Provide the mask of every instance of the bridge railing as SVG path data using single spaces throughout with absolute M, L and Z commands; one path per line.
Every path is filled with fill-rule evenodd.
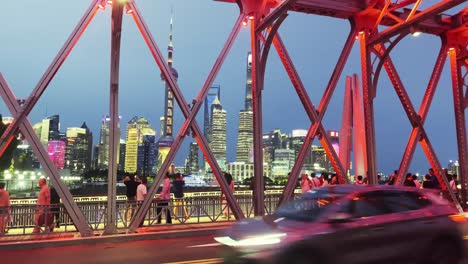
M 168 201 L 153 200 L 141 226 L 150 227 L 170 222 L 177 224 L 208 223 L 226 221 L 234 221 L 235 219 L 227 205 L 221 198 L 221 192 L 201 192 L 186 196 L 183 200 L 172 199 Z M 0 235 L 24 235 L 31 234 L 35 231 L 40 233 L 61 232 L 72 232 L 76 230 L 71 219 L 62 204 L 38 207 L 32 203 L 20 204 L 16 203 L 9 207 L 0 208 L 0 228 Z M 76 203 L 85 216 L 92 230 L 98 233 L 104 230 L 106 224 L 107 202 L 101 199 L 89 200 Z M 118 199 L 116 212 L 117 226 L 120 232 L 125 233 L 140 204 Z M 235 192 L 235 197 L 245 216 L 249 218 L 254 216 L 253 204 L 251 191 Z M 265 208 L 266 214 L 274 214 L 282 192 L 268 191 L 265 194 Z M 168 220 L 166 213 L 170 215 Z M 186 211 L 184 214 L 184 206 Z

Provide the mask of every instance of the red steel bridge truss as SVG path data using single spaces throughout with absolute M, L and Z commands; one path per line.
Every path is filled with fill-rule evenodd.
M 262 133 L 262 95 L 267 60 L 271 47 L 276 50 L 311 123 L 307 135 L 282 196 L 281 204 L 291 198 L 300 172 L 313 140 L 318 137 L 341 183 L 349 182 L 346 173 L 348 167 L 342 164 L 328 137 L 322 121 L 354 44 L 358 39 L 361 53 L 363 119 L 366 169 L 370 184 L 377 183 L 377 175 L 374 112 L 373 104 L 380 74 L 385 69 L 412 126 L 412 130 L 400 164 L 397 180 L 402 182 L 411 162 L 416 146 L 419 141 L 443 189 L 461 212 L 466 207 L 468 184 L 468 153 L 465 111 L 468 105 L 468 0 L 442 0 L 427 8 L 421 9 L 422 0 L 215 0 L 238 4 L 239 15 L 227 40 L 191 107 L 183 95 L 167 63 L 134 0 L 92 0 L 89 7 L 28 98 L 18 101 L 4 77 L 0 73 L 0 93 L 14 119 L 0 139 L 0 156 L 19 130 L 30 143 L 34 152 L 57 191 L 68 213 L 82 236 L 89 236 L 93 233 L 83 213 L 76 204 L 34 131 L 28 116 L 96 14 L 110 5 L 112 9 L 110 101 L 110 149 L 108 183 L 108 209 L 105 234 L 117 233 L 116 200 L 117 147 L 119 143 L 118 114 L 119 71 L 122 19 L 124 12 L 132 16 L 167 84 L 170 88 L 185 118 L 184 122 L 144 201 L 129 226 L 129 232 L 135 231 L 150 208 L 151 200 L 187 134 L 191 131 L 200 147 L 227 199 L 228 204 L 237 219 L 245 218 L 234 197 L 195 118 L 238 34 L 241 27 L 250 24 L 252 60 L 252 88 L 254 143 L 254 215 L 264 215 L 264 209 Z M 350 21 L 351 29 L 323 95 L 317 107 L 313 104 L 280 36 L 278 30 L 289 12 L 296 12 L 333 17 Z M 425 122 L 446 60 L 450 61 L 454 109 L 462 191 L 462 204 L 457 200 L 449 187 L 449 183 L 424 127 Z M 434 65 L 421 106 L 416 110 L 391 59 L 391 52 L 403 38 L 415 31 L 439 36 L 441 40 L 440 52 Z M 443 15 L 444 11 L 460 6 L 461 11 L 454 15 Z

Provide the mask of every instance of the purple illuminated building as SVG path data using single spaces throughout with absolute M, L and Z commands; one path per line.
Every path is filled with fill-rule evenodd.
M 66 142 L 57 140 L 53 140 L 48 142 L 48 154 L 54 165 L 57 169 L 63 169 L 65 164 Z

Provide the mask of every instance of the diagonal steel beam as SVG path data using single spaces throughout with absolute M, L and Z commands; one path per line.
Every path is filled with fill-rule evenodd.
M 124 5 L 117 1 L 112 4 L 111 37 L 111 52 L 110 75 L 110 107 L 109 112 L 111 120 L 110 121 L 109 140 L 110 144 L 109 149 L 108 180 L 108 194 L 107 203 L 106 226 L 103 234 L 108 235 L 117 234 L 117 217 L 116 192 L 118 161 L 120 139 L 118 106 L 119 78 L 120 55 L 121 37 L 123 13 Z
M 433 71 L 417 115 L 413 114 L 413 121 L 410 120 L 413 126 L 413 128 L 400 164 L 397 177 L 395 182 L 402 183 L 404 179 L 404 176 L 408 170 L 418 141 L 419 141 L 421 134 L 421 128 L 419 125 L 423 126 L 427 117 L 428 113 L 440 79 L 445 63 L 447 57 L 445 40 L 443 42 L 434 66 Z M 395 68 L 391 62 L 385 67 L 389 68 L 386 73 L 390 75 L 390 73 L 395 72 L 394 70 Z M 381 54 L 387 52 L 383 50 Z M 386 57 L 385 62 L 389 61 Z M 415 120 L 419 120 L 416 124 Z
M 130 232 L 135 231 L 149 209 L 152 200 L 164 175 L 177 152 L 187 131 L 191 128 L 200 147 L 215 176 L 219 183 L 223 192 L 226 196 L 228 204 L 236 218 L 240 219 L 244 218 L 243 214 L 233 195 L 230 191 L 226 180 L 223 176 L 219 167 L 212 153 L 209 149 L 208 144 L 197 124 L 195 117 L 208 93 L 209 89 L 220 69 L 239 32 L 243 17 L 242 13 L 238 18 L 224 47 L 197 97 L 193 110 L 189 108 L 179 88 L 153 38 L 143 18 L 134 1 L 130 1 L 129 4 L 132 10 L 133 17 L 142 35 L 164 77 L 168 85 L 171 89 L 186 119 L 173 144 L 155 179 L 153 184 L 148 192 L 148 195 L 130 224 L 129 228 Z
M 406 21 L 397 24 L 393 26 L 370 38 L 367 43 L 369 45 L 373 45 L 385 42 L 394 36 L 404 31 L 409 29 L 410 27 L 431 17 L 439 14 L 451 8 L 460 5 L 468 0 L 445 0 L 439 2 L 423 11 L 416 14 L 410 19 Z
M 348 182 L 345 171 L 336 153 L 330 143 L 326 132 L 321 122 L 328 106 L 337 84 L 353 46 L 356 33 L 356 29 L 353 22 L 351 22 L 351 30 L 339 58 L 326 89 L 325 90 L 318 108 L 318 113 L 310 99 L 305 88 L 283 43 L 279 34 L 277 34 L 274 40 L 274 45 L 293 85 L 312 123 L 309 129 L 306 137 L 287 183 L 280 200 L 280 205 L 284 204 L 292 195 L 296 185 L 296 181 L 302 168 L 305 159 L 315 136 L 319 133 L 322 135 L 321 141 L 323 146 L 328 150 L 326 152 L 332 162 L 332 164 L 336 171 L 341 182 Z
M 19 129 L 24 135 L 29 142 L 32 148 L 34 153 L 39 160 L 45 172 L 50 178 L 52 184 L 61 198 L 68 215 L 69 215 L 82 237 L 92 236 L 92 231 L 85 217 L 82 212 L 74 201 L 72 196 L 65 184 L 62 180 L 58 171 L 49 157 L 47 152 L 44 148 L 40 141 L 27 117 L 26 116 L 20 124 L 19 122 Z M 13 117 L 17 119 L 21 113 L 22 108 L 18 102 L 11 89 L 1 73 L 0 74 L 0 93 Z
M 101 0 L 93 0 L 91 4 L 67 40 L 42 77 L 26 101 L 23 108 L 21 108 L 18 117 L 13 120 L 0 138 L 0 154 L 1 156 L 8 146 L 12 138 L 22 122 L 29 114 L 34 106 L 38 101 L 66 59 L 94 17 L 98 10 L 98 5 Z
M 275 21 L 289 10 L 294 4 L 297 0 L 285 0 L 277 7 L 266 17 L 257 25 L 254 32 L 258 34 L 262 32 L 272 25 Z
M 413 128 L 418 127 L 421 140 L 421 144 L 426 155 L 441 185 L 442 189 L 447 191 L 459 210 L 461 207 L 452 190 L 449 185 L 448 180 L 442 169 L 442 167 L 432 146 L 420 119 L 422 119 L 417 114 L 410 99 L 393 63 L 389 55 L 387 57 L 384 66 L 389 76 L 393 86 L 410 121 L 413 127 Z M 382 57 L 385 52 L 385 47 L 381 46 L 379 50 Z M 403 171 L 398 171 L 398 177 L 401 177 Z M 408 168 L 401 168 L 404 169 Z

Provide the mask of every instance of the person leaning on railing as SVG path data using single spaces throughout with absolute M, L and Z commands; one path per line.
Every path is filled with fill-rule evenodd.
M 157 198 L 157 223 L 159 224 L 161 223 L 163 211 L 165 212 L 166 216 L 166 223 L 168 224 L 172 224 L 171 211 L 169 208 L 170 195 L 170 191 L 171 185 L 169 177 L 169 173 L 168 171 L 164 177 L 162 190 L 160 193 Z
M 0 235 L 2 235 L 7 232 L 7 226 L 10 219 L 10 205 L 11 207 L 10 201 L 9 194 L 5 189 L 5 184 L 4 182 L 0 182 Z

